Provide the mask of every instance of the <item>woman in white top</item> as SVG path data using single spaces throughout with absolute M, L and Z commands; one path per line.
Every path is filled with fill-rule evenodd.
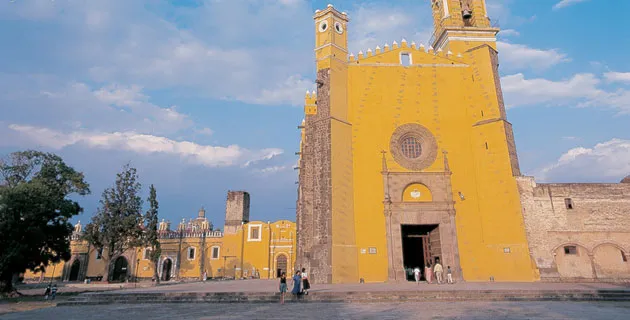
M 305 268 L 302 268 L 302 273 L 301 271 L 303 286 L 303 291 L 305 295 L 308 295 L 308 291 L 310 288 L 310 284 L 308 279 L 308 275 Z

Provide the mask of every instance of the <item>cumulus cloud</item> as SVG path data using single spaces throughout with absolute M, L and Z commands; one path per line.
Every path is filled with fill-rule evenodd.
M 76 127 L 77 122 L 82 127 L 104 132 L 117 131 L 123 131 L 148 132 L 154 134 L 170 134 L 190 128 L 194 122 L 185 114 L 178 112 L 175 106 L 162 107 L 152 103 L 147 95 L 143 94 L 143 88 L 137 85 L 126 85 L 114 84 L 93 88 L 85 83 L 72 81 L 68 82 L 53 76 L 11 75 L 0 73 L 0 111 L 3 115 L 3 120 L 15 123 L 23 123 L 26 118 L 31 124 L 58 129 L 69 127 Z
M 46 128 L 25 125 L 11 124 L 9 128 L 28 140 L 40 146 L 59 150 L 69 146 L 78 145 L 91 148 L 110 150 L 123 150 L 143 154 L 161 153 L 180 157 L 191 162 L 210 167 L 217 167 L 238 165 L 244 163 L 257 162 L 267 160 L 283 153 L 281 149 L 271 148 L 254 151 L 245 149 L 233 144 L 226 147 L 203 145 L 188 141 L 177 141 L 164 137 L 132 132 L 117 132 L 109 133 L 82 131 L 77 131 L 66 133 Z
M 499 36 L 503 36 L 507 37 L 514 36 L 519 36 L 520 34 L 519 32 L 513 29 L 505 29 L 500 31 Z
M 557 161 L 541 169 L 536 173 L 536 177 L 542 181 L 548 182 L 553 181 L 561 182 L 565 181 L 612 182 L 618 182 L 624 177 L 630 174 L 630 140 L 616 139 L 611 140 L 597 144 L 591 148 L 581 147 L 574 148 L 561 155 Z
M 394 41 L 400 42 L 404 37 L 410 42 L 427 43 L 432 35 L 432 19 L 430 6 L 428 1 L 415 4 L 406 10 L 386 4 L 378 4 L 370 3 L 358 5 L 353 9 L 349 11 L 350 18 L 352 19 L 349 32 L 349 50 L 352 52 L 364 51 L 369 48 L 375 48 L 377 45 L 382 47 L 386 43 L 390 44 Z
M 630 113 L 630 91 L 624 89 L 610 90 L 601 89 L 602 79 L 595 75 L 589 73 L 577 74 L 570 78 L 556 81 L 540 78 L 528 79 L 521 73 L 501 77 L 503 92 L 505 96 L 507 106 L 512 107 L 528 105 L 543 104 L 552 106 L 565 105 L 571 105 L 579 107 L 604 107 L 616 109 L 622 114 Z
M 615 82 L 626 83 L 630 84 L 630 72 L 608 72 L 604 74 L 605 79 L 609 82 Z
M 184 91 L 211 98 L 244 99 L 250 103 L 273 104 L 302 104 L 296 90 L 287 89 L 285 82 L 295 73 L 303 74 L 312 69 L 312 53 L 309 49 L 312 43 L 304 34 L 311 35 L 313 31 L 309 24 L 302 23 L 311 20 L 312 11 L 308 2 L 301 0 L 245 1 L 199 1 L 195 6 L 183 7 L 164 2 L 147 6 L 145 1 L 110 0 L 106 1 L 23 1 L 13 4 L 0 1 L 0 18 L 45 21 L 56 41 L 47 41 L 47 30 L 38 30 L 36 34 L 25 32 L 23 36 L 29 38 L 41 38 L 45 40 L 28 42 L 28 50 L 47 53 L 36 63 L 25 63 L 22 71 L 47 72 L 104 83 L 117 83 L 128 86 L 139 84 L 147 90 L 167 89 Z M 59 70 L 49 67 L 41 68 L 43 60 L 48 66 L 63 65 Z M 157 14 L 161 10 L 170 11 L 168 18 Z M 9 48 L 8 52 L 17 54 L 17 48 Z M 186 21 L 186 27 L 180 26 L 179 21 Z M 239 12 L 239 19 L 234 19 L 234 12 Z M 278 30 L 285 30 L 280 38 Z
M 532 48 L 525 45 L 508 43 L 503 41 L 498 41 L 497 44 L 502 65 L 506 70 L 529 69 L 534 69 L 543 70 L 560 63 L 571 61 L 566 54 L 562 53 L 557 49 L 550 49 L 548 50 Z
M 553 7 L 554 10 L 558 10 L 575 4 L 588 1 L 589 0 L 561 0 L 560 2 L 556 3 Z

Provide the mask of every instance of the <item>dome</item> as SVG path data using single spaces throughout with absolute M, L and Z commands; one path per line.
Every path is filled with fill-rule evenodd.
M 630 175 L 627 176 L 623 179 L 622 179 L 620 183 L 630 183 Z

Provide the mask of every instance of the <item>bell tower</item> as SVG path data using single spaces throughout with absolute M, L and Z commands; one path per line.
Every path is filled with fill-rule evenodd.
M 331 4 L 324 10 L 317 10 L 314 17 L 315 23 L 315 37 L 316 41 L 315 46 L 315 53 L 317 64 L 317 70 L 325 69 L 331 67 L 332 60 L 336 59 L 345 63 L 348 54 L 347 45 L 347 36 L 346 27 L 349 20 L 346 13 L 337 11 Z
M 456 52 L 463 52 L 471 48 L 476 47 L 482 44 L 487 44 L 496 49 L 496 35 L 500 30 L 497 28 L 493 28 L 487 15 L 487 9 L 485 0 L 431 0 L 434 24 L 434 32 L 432 45 L 436 50 L 441 49 Z

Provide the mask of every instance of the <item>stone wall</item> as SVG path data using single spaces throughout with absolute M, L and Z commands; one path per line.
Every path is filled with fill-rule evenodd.
M 542 281 L 569 280 L 597 280 L 601 281 L 630 279 L 630 214 L 630 184 L 621 183 L 617 184 L 537 184 L 532 177 L 517 177 L 520 192 L 524 218 L 531 254 L 540 272 L 540 276 Z
M 318 70 L 317 80 L 320 84 L 317 93 L 317 113 L 313 115 L 307 115 L 305 127 L 306 135 L 301 164 L 303 171 L 300 175 L 300 184 L 303 188 L 300 193 L 301 199 L 300 209 L 301 213 L 299 230 L 300 234 L 297 245 L 299 249 L 297 267 L 303 267 L 308 269 L 310 273 L 309 278 L 314 283 L 332 283 L 332 277 L 331 245 L 332 239 L 331 216 L 332 207 L 331 198 L 332 192 L 331 169 L 331 133 L 330 110 L 330 69 Z
M 226 203 L 225 224 L 225 228 L 224 232 L 227 234 L 232 234 L 236 233 L 238 227 L 240 227 L 241 223 L 245 223 L 249 222 L 250 196 L 248 192 L 242 191 L 228 191 Z

